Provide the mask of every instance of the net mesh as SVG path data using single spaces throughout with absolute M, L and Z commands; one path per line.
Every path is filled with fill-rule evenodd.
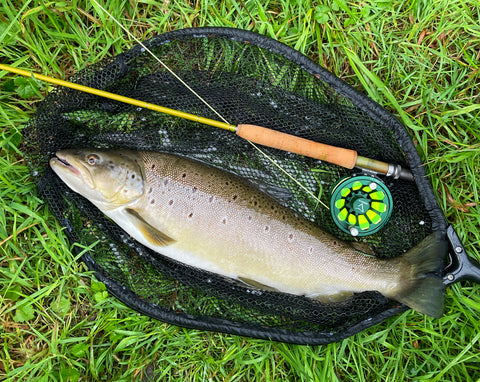
M 188 326 L 300 343 L 325 343 L 340 339 L 405 308 L 375 292 L 362 293 L 342 302 L 325 304 L 304 297 L 252 289 L 216 275 L 186 266 L 154 253 L 136 242 L 85 199 L 73 192 L 56 177 L 48 166 L 48 161 L 58 149 L 89 147 L 161 151 L 175 153 L 222 168 L 248 179 L 289 207 L 345 241 L 358 241 L 336 227 L 328 211 L 317 199 L 328 205 L 330 188 L 341 178 L 355 172 L 334 165 L 265 147 L 258 149 L 230 132 L 65 88 L 53 90 L 40 105 L 24 130 L 24 152 L 41 194 L 60 223 L 66 226 L 69 239 L 84 246 L 95 245 L 84 259 L 116 296 L 138 310 L 165 321 Z M 298 53 L 272 40 L 245 31 L 211 28 L 176 31 L 146 41 L 148 47 L 231 124 L 255 124 L 324 143 L 356 150 L 360 155 L 412 168 L 418 181 L 385 180 L 392 194 L 394 207 L 391 219 L 381 231 L 360 240 L 371 246 L 379 257 L 396 257 L 414 246 L 434 230 L 443 228 L 439 211 L 427 184 L 419 184 L 418 179 L 423 175 L 416 152 L 396 120 L 364 97 Z M 92 65 L 72 77 L 70 81 L 213 119 L 219 118 L 139 45 L 126 52 Z

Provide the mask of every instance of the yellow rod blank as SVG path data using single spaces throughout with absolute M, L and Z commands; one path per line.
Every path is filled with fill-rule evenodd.
M 216 127 L 234 132 L 236 131 L 236 126 L 222 122 L 180 111 L 138 100 L 116 94 L 78 84 L 71 82 L 58 79 L 29 71 L 16 68 L 6 65 L 0 64 L 0 69 L 27 77 L 31 77 L 42 81 L 88 93 L 129 104 L 151 110 L 163 113 L 185 119 Z

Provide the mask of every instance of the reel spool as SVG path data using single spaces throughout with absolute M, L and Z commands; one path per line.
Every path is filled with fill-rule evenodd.
M 330 210 L 334 221 L 341 230 L 354 236 L 365 236 L 370 235 L 380 230 L 387 222 L 391 215 L 393 207 L 393 200 L 390 192 L 386 185 L 378 178 L 368 175 L 359 175 L 343 178 L 335 184 L 331 191 L 330 206 Z

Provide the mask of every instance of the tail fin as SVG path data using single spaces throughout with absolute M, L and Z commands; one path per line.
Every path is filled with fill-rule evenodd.
M 437 318 L 440 318 L 443 313 L 444 303 L 444 291 L 445 287 L 442 278 L 434 273 L 442 270 L 447 252 L 447 243 L 440 232 L 435 232 L 426 238 L 418 245 L 405 254 L 401 259 L 410 267 L 410 272 L 407 280 L 404 280 L 405 286 L 402 292 L 392 297 L 398 301 L 421 313 Z

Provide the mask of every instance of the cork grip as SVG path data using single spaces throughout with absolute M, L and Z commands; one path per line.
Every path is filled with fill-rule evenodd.
M 309 140 L 273 130 L 259 126 L 247 124 L 241 124 L 237 126 L 236 133 L 237 135 L 254 143 L 282 150 L 287 151 L 317 159 L 351 169 L 355 166 L 357 158 L 357 152 L 353 150 L 341 148 L 320 143 Z

